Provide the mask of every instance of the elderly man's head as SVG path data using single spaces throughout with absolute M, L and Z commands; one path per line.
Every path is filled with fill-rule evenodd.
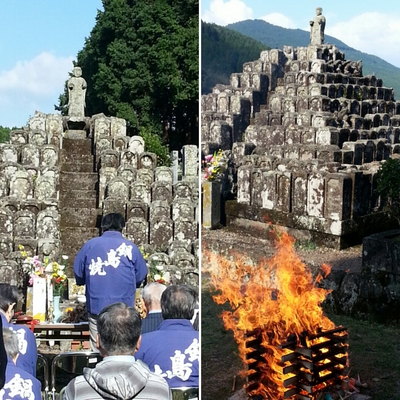
M 16 332 L 10 328 L 3 328 L 3 332 L 2 330 L 3 336 L 4 346 L 6 353 L 14 363 L 15 363 L 19 355 L 19 346 L 18 337 Z
M 106 307 L 102 310 L 98 316 L 97 323 L 98 334 L 97 345 L 103 356 L 122 355 L 133 355 L 140 345 L 141 325 L 141 318 L 137 310 L 132 307 L 128 307 L 125 303 L 119 302 Z
M 161 297 L 161 303 L 162 315 L 163 319 L 186 319 L 191 320 L 193 316 L 197 301 L 197 293 L 195 289 L 187 285 L 171 285 L 166 288 Z
M 147 312 L 152 311 L 156 311 L 161 310 L 161 297 L 167 286 L 157 282 L 153 282 L 146 285 L 143 289 L 142 296 Z

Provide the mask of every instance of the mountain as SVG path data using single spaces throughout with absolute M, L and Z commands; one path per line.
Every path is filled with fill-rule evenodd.
M 242 72 L 243 63 L 258 59 L 261 51 L 271 48 L 255 40 L 245 36 L 233 30 L 216 25 L 202 22 L 201 27 L 202 31 L 201 38 L 201 90 L 202 94 L 211 92 L 212 87 L 218 84 L 229 84 L 229 78 L 231 73 L 238 72 Z
M 247 20 L 227 25 L 226 28 L 233 30 L 258 41 L 272 48 L 277 48 L 282 49 L 284 44 L 295 47 L 302 46 L 308 46 L 310 42 L 310 36 L 309 32 L 298 29 L 290 29 L 279 27 L 262 20 Z M 325 43 L 335 44 L 340 51 L 344 52 L 346 59 L 355 61 L 362 60 L 363 66 L 363 75 L 368 75 L 373 74 L 378 78 L 382 79 L 384 87 L 392 87 L 400 99 L 400 68 L 396 67 L 380 58 L 376 56 L 362 52 L 350 47 L 341 41 L 331 36 L 325 35 Z M 246 61 L 254 61 L 250 59 Z

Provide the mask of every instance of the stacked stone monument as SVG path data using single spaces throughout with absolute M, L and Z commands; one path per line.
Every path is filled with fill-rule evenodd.
M 198 285 L 198 151 L 196 146 L 186 145 L 181 150 L 183 164 L 178 162 L 179 152 L 174 152 L 172 167 L 157 166 L 157 155 L 144 151 L 144 142 L 141 136 L 126 136 L 126 120 L 101 114 L 90 117 L 84 116 L 84 93 L 86 85 L 78 70 L 74 70 L 74 76 L 68 83 L 71 114 L 65 117 L 36 112 L 25 129 L 10 131 L 10 143 L 0 145 L 0 216 L 1 220 L 0 245 L 0 267 L 2 271 L 3 281 L 22 284 L 17 271 L 22 257 L 17 246 L 22 245 L 29 255 L 48 256 L 50 260 L 58 260 L 62 254 L 68 255 L 70 267 L 77 252 L 87 240 L 100 234 L 100 223 L 102 215 L 111 212 L 121 212 L 127 220 L 124 235 L 150 254 L 149 263 L 165 266 L 164 270 L 171 271 L 172 282 L 183 282 Z
M 259 59 L 243 64 L 243 72 L 230 75 L 230 85 L 216 85 L 210 94 L 202 95 L 202 152 L 207 155 L 217 149 L 232 150 L 234 180 L 237 185 L 236 199 L 225 204 L 227 223 L 255 228 L 254 222 L 271 222 L 311 233 L 313 240 L 321 239 L 339 247 L 353 243 L 367 234 L 389 227 L 381 222 L 385 217 L 380 211 L 379 199 L 374 193 L 376 173 L 382 161 L 400 152 L 400 102 L 394 100 L 393 88 L 384 87 L 382 80 L 372 75 L 362 76 L 362 61 L 348 61 L 335 45 L 323 44 L 323 28 L 320 22 L 321 15 L 317 13 L 316 20 L 309 22 L 320 30 L 311 32 L 311 44 L 307 47 L 284 46 L 283 50 L 275 49 L 262 51 Z

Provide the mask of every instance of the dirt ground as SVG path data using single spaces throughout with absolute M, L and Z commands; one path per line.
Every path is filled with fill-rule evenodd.
M 237 251 L 243 253 L 250 253 L 255 257 L 271 257 L 275 251 L 272 239 L 265 235 L 256 237 L 244 232 L 238 232 L 225 228 L 212 230 L 202 230 L 202 245 L 203 249 L 208 250 L 217 251 L 226 256 L 231 251 Z M 318 267 L 323 264 L 327 264 L 331 266 L 333 270 L 349 270 L 349 272 L 360 272 L 362 264 L 362 244 L 342 250 L 339 250 L 321 246 L 316 246 L 312 243 L 303 243 L 297 242 L 295 245 L 297 254 L 306 265 L 310 267 Z

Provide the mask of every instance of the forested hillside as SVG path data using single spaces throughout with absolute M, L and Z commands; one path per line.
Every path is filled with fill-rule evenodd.
M 202 34 L 201 43 L 201 92 L 204 94 L 211 92 L 212 87 L 218 83 L 228 85 L 230 74 L 236 72 L 242 72 L 242 65 L 246 62 L 258 59 L 261 51 L 270 48 L 259 42 L 232 30 L 213 24 L 202 22 L 201 27 Z

